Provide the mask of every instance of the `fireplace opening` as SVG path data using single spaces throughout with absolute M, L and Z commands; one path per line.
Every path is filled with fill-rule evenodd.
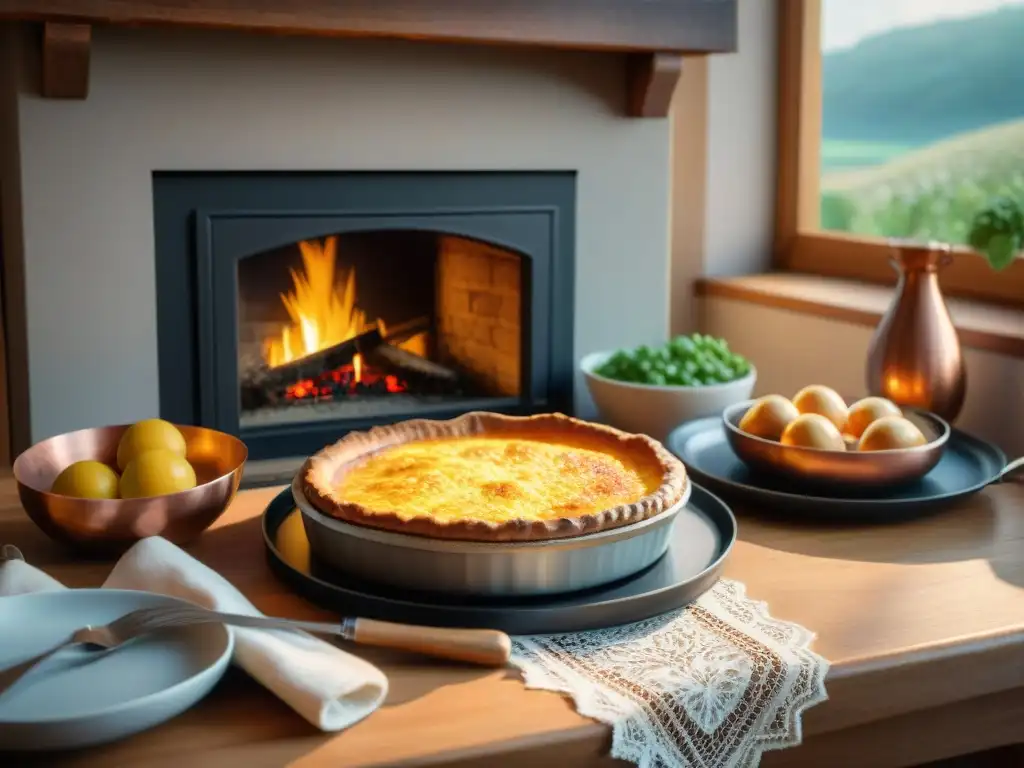
M 563 171 L 513 172 L 290 171 L 216 172 L 154 172 L 153 183 L 160 415 L 174 422 L 206 426 L 241 436 L 253 461 L 289 462 L 314 452 L 348 432 L 413 418 L 448 419 L 474 409 L 514 414 L 572 410 L 574 375 L 575 173 Z
M 520 398 L 523 388 L 523 264 L 519 253 L 460 236 L 413 230 L 351 231 L 304 240 L 240 259 L 237 266 L 237 351 L 239 426 L 242 430 L 330 419 L 371 419 L 385 415 L 402 416 L 459 406 L 487 408 L 496 399 Z

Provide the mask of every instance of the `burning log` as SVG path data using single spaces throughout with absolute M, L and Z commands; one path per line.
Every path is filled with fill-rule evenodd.
M 243 390 L 250 389 L 262 390 L 268 393 L 276 389 L 283 389 L 288 385 L 304 379 L 311 379 L 325 372 L 351 363 L 356 354 L 361 354 L 365 357 L 372 350 L 385 342 L 379 330 L 375 328 L 338 344 L 274 367 L 263 365 L 242 374 L 240 383 Z
M 366 362 L 378 369 L 396 376 L 414 385 L 419 389 L 435 392 L 451 392 L 458 389 L 460 377 L 457 372 L 393 345 L 387 343 L 376 346 L 362 356 Z
M 415 381 L 423 388 L 432 392 L 449 392 L 457 389 L 459 378 L 458 374 L 413 353 L 395 346 L 430 329 L 430 318 L 424 317 L 386 328 L 386 339 L 381 331 L 381 326 L 327 348 L 280 365 L 271 367 L 261 360 L 239 372 L 240 392 L 243 409 L 250 409 L 277 403 L 283 398 L 291 385 L 304 380 L 315 381 L 324 374 L 355 363 L 356 355 L 360 355 L 366 363 L 406 381 Z
M 420 317 L 400 324 L 392 325 L 388 325 L 384 330 L 385 341 L 389 344 L 397 346 L 413 337 L 431 330 L 431 322 L 429 317 Z

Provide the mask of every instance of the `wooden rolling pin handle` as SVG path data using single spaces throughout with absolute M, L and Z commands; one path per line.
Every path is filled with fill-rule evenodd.
M 356 643 L 386 647 L 481 665 L 498 667 L 507 664 L 511 654 L 511 642 L 509 636 L 500 631 L 480 629 L 454 629 L 409 625 L 366 619 L 357 619 L 352 638 Z

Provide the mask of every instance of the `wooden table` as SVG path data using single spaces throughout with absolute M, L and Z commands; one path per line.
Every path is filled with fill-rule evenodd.
M 766 754 L 763 766 L 898 767 L 1024 741 L 1024 485 L 995 486 L 941 515 L 905 524 L 869 528 L 797 527 L 762 521 L 740 509 L 740 537 L 725 574 L 746 583 L 750 595 L 768 602 L 773 615 L 801 623 L 819 633 L 815 648 L 833 663 L 827 684 L 830 700 L 805 714 L 803 747 Z M 515 672 L 477 670 L 381 653 L 366 654 L 386 671 L 392 687 L 386 705 L 365 721 L 337 736 L 320 734 L 244 674 L 234 670 L 204 703 L 162 727 L 115 745 L 62 757 L 59 764 L 73 767 L 290 766 L 444 766 L 500 768 L 524 765 L 572 767 L 618 765 L 606 757 L 611 729 L 577 715 L 568 701 L 553 693 L 525 690 Z M 293 595 L 271 575 L 263 557 L 259 515 L 278 488 L 241 493 L 224 517 L 188 551 L 227 577 L 268 614 L 313 618 L 328 615 Z M 74 560 L 35 529 L 20 509 L 12 480 L 0 478 L 0 543 L 15 543 L 31 561 L 70 586 L 100 585 L 111 564 Z

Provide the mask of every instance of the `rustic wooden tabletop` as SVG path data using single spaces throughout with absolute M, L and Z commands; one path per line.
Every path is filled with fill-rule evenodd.
M 804 746 L 766 754 L 764 766 L 904 766 L 1024 740 L 1024 484 L 996 485 L 939 515 L 909 523 L 873 527 L 797 526 L 768 522 L 740 507 L 740 539 L 726 567 L 726 576 L 746 583 L 749 595 L 767 601 L 772 615 L 801 623 L 819 634 L 814 647 L 832 662 L 827 688 L 831 699 L 804 714 Z M 234 670 L 204 703 L 161 727 L 114 745 L 59 757 L 59 765 L 83 767 L 228 766 L 450 766 L 486 768 L 532 764 L 571 767 L 618 764 L 606 758 L 611 729 L 575 713 L 570 702 L 553 693 L 526 690 L 515 672 L 479 670 L 377 651 L 364 654 L 384 669 L 392 687 L 385 707 L 343 734 L 320 734 L 243 673 Z M 266 613 L 297 618 L 325 618 L 329 615 L 294 595 L 271 574 L 264 559 L 259 516 L 279 488 L 244 491 L 211 530 L 186 549 L 230 580 Z M 0 542 L 18 545 L 27 559 L 70 586 L 99 586 L 112 564 L 75 559 L 40 533 L 21 511 L 12 479 L 0 478 Z

